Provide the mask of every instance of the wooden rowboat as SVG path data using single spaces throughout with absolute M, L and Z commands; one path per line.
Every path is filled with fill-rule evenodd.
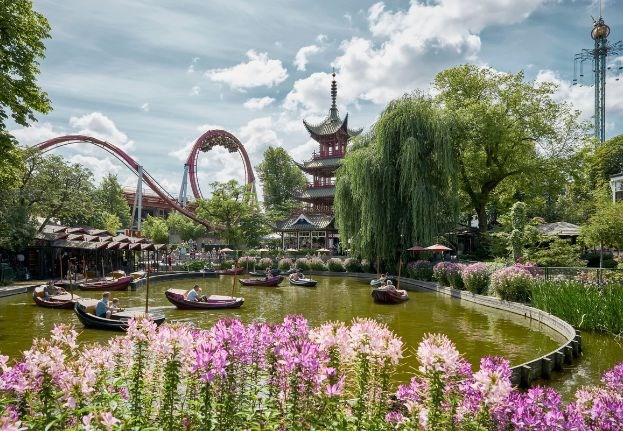
M 283 280 L 284 276 L 275 276 L 262 279 L 240 279 L 239 282 L 244 286 L 257 286 L 274 287 L 278 285 Z
M 41 285 L 36 287 L 33 292 L 33 298 L 35 303 L 40 306 L 49 308 L 64 309 L 73 309 L 75 304 L 81 297 L 67 293 L 45 297 L 45 285 Z
M 95 313 L 96 306 L 98 301 L 93 299 L 81 299 L 74 305 L 74 310 L 78 318 L 85 327 L 94 329 L 98 329 L 120 331 L 126 331 L 130 319 L 144 316 L 144 310 L 140 309 L 127 309 L 121 312 L 112 314 L 110 318 L 96 316 Z M 165 316 L 161 313 L 149 313 L 149 318 L 159 325 L 164 322 Z
M 296 286 L 309 287 L 315 287 L 317 283 L 317 281 L 315 280 L 302 278 L 297 280 L 294 280 L 290 277 L 289 279 L 290 285 Z
M 187 290 L 175 289 L 168 289 L 165 293 L 166 298 L 179 309 L 190 310 L 188 309 L 200 310 L 217 309 L 238 308 L 242 306 L 244 302 L 244 298 L 240 298 L 228 296 L 214 295 L 207 296 L 207 301 L 187 301 L 186 296 Z
M 370 280 L 370 284 L 372 287 L 376 287 L 380 286 L 383 281 L 391 281 L 395 284 L 397 282 L 397 278 L 393 276 L 389 276 L 387 277 Z
M 379 303 L 388 304 L 394 304 L 401 303 L 407 301 L 409 297 L 406 291 L 402 290 L 391 290 L 384 288 L 375 288 L 372 292 L 372 296 L 375 302 Z
M 127 276 L 119 278 L 112 280 L 106 280 L 90 282 L 85 282 L 78 285 L 79 290 L 106 291 L 113 291 L 126 290 L 128 286 L 133 280 L 133 276 Z

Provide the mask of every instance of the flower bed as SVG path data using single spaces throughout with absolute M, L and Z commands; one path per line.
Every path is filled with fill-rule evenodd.
M 478 294 L 487 294 L 489 286 L 490 276 L 489 270 L 486 264 L 482 263 L 475 263 L 464 267 L 461 275 L 466 289 L 471 292 Z
M 530 266 L 519 264 L 497 270 L 491 275 L 491 289 L 501 298 L 508 301 L 525 302 L 529 302 L 532 285 L 536 278 L 533 276 L 534 266 Z
M 7 356 L 0 356 L 0 429 L 4 431 L 31 430 L 165 430 L 310 430 L 492 430 L 620 430 L 623 426 L 623 363 L 606 373 L 600 386 L 579 389 L 572 403 L 564 405 L 555 390 L 536 387 L 522 393 L 511 387 L 509 362 L 501 358 L 482 358 L 479 371 L 474 372 L 445 335 L 427 334 L 415 352 L 419 367 L 414 377 L 394 393 L 389 382 L 393 370 L 402 356 L 402 342 L 385 326 L 369 319 L 355 319 L 349 326 L 335 321 L 312 329 L 303 317 L 289 316 L 280 324 L 245 324 L 233 319 L 222 319 L 207 331 L 180 324 L 165 325 L 157 330 L 154 324 L 144 320 L 132 321 L 126 335 L 112 339 L 105 345 L 77 345 L 77 332 L 67 326 L 57 326 L 49 339 L 35 341 L 17 362 L 9 364 Z

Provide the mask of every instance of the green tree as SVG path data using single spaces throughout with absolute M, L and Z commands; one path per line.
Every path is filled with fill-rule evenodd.
M 123 226 L 120 220 L 118 215 L 105 212 L 102 215 L 102 227 L 109 232 L 115 234 Z
M 258 243 L 262 236 L 268 233 L 268 226 L 264 217 L 259 210 L 258 206 L 254 203 L 246 186 L 238 184 L 234 179 L 226 183 L 215 182 L 211 184 L 213 190 L 211 198 L 207 200 L 200 200 L 198 204 L 197 215 L 213 224 L 222 228 L 220 234 L 227 244 L 237 247 L 245 245 L 253 246 Z
M 522 176 L 532 182 L 544 177 L 544 162 L 555 157 L 563 159 L 574 152 L 575 145 L 581 141 L 585 128 L 578 121 L 578 112 L 571 109 L 569 105 L 555 102 L 552 97 L 555 88 L 554 84 L 525 82 L 523 73 L 505 74 L 472 65 L 465 65 L 443 71 L 436 76 L 435 85 L 438 92 L 438 99 L 454 118 L 454 140 L 461 190 L 466 203 L 478 216 L 480 233 L 486 232 L 489 219 L 488 204 L 493 200 L 503 184 Z
M 104 217 L 111 214 L 116 215 L 121 225 L 120 227 L 130 227 L 131 219 L 131 215 L 130 208 L 124 196 L 122 187 L 119 183 L 116 175 L 110 174 L 102 180 L 99 186 L 95 191 L 95 199 L 101 210 L 105 212 Z
M 3 0 L 0 4 L 0 166 L 0 189 L 8 188 L 18 181 L 22 159 L 15 140 L 6 130 L 6 121 L 10 116 L 19 125 L 26 126 L 35 120 L 34 112 L 47 113 L 51 109 L 48 97 L 37 85 L 36 78 L 39 73 L 39 59 L 44 58 L 45 47 L 43 41 L 49 37 L 50 27 L 45 17 L 34 11 L 30 0 Z
M 167 244 L 169 241 L 169 229 L 165 219 L 158 217 L 153 217 L 149 214 L 146 219 L 142 221 L 141 228 L 141 232 L 144 237 L 151 239 L 153 243 L 162 244 Z
M 359 138 L 346 155 L 337 173 L 336 193 L 334 206 L 337 224 L 342 238 L 351 240 L 351 248 L 364 258 L 374 259 L 378 256 L 390 262 L 396 262 L 396 250 L 415 244 L 430 243 L 456 223 L 457 217 L 456 187 L 453 181 L 456 168 L 452 147 L 451 124 L 447 116 L 428 98 L 418 95 L 408 95 L 389 103 L 383 112 L 371 132 Z
M 589 246 L 599 247 L 600 253 L 600 268 L 603 268 L 603 255 L 604 247 L 610 247 L 623 248 L 623 201 L 615 203 L 607 199 L 602 199 L 597 205 L 596 212 L 590 218 L 587 224 L 581 227 L 581 238 L 584 243 Z
M 590 170 L 594 179 L 604 181 L 609 181 L 610 176 L 618 173 L 623 172 L 623 134 L 622 134 L 604 142 L 604 143 L 596 147 L 592 155 L 592 159 L 590 162 Z
M 169 214 L 166 221 L 170 231 L 178 234 L 183 242 L 186 242 L 191 239 L 195 240 L 199 238 L 207 235 L 207 229 L 202 225 L 192 220 L 178 212 L 174 211 Z
M 270 146 L 264 153 L 264 160 L 255 168 L 262 183 L 264 202 L 264 207 L 267 212 L 277 219 L 285 217 L 292 209 L 301 204 L 294 197 L 296 194 L 301 192 L 306 183 L 306 179 L 303 173 L 295 164 L 290 156 L 283 148 Z

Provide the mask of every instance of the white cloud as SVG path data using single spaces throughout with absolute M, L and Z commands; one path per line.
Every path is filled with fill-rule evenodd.
M 347 23 L 352 24 L 352 16 L 350 14 L 346 13 L 342 16 L 349 22 Z
M 263 152 L 269 145 L 278 146 L 282 146 L 282 141 L 273 129 L 272 117 L 262 117 L 251 120 L 244 126 L 240 127 L 238 138 L 249 154 L 258 155 L 263 153 Z
M 208 70 L 205 74 L 206 77 L 215 82 L 222 82 L 228 84 L 231 88 L 240 90 L 263 86 L 271 87 L 284 81 L 288 76 L 287 70 L 282 65 L 281 60 L 269 59 L 267 53 L 258 53 L 253 50 L 249 50 L 246 54 L 249 60 L 248 62 L 239 64 L 229 68 L 215 69 Z
M 70 162 L 79 164 L 84 167 L 88 168 L 92 172 L 94 176 L 95 183 L 99 184 L 103 178 L 110 174 L 116 175 L 121 172 L 121 167 L 119 163 L 106 156 L 106 157 L 91 156 L 79 154 L 75 154 L 69 157 Z M 128 169 L 124 169 L 124 173 Z
M 323 49 L 316 45 L 308 45 L 310 46 L 305 46 L 299 49 L 295 56 L 294 64 L 297 68 L 297 69 L 301 71 L 305 71 L 309 56 L 316 54 L 322 51 Z
M 102 113 L 97 112 L 93 112 L 79 117 L 71 117 L 69 123 L 72 128 L 77 130 L 76 134 L 92 136 L 109 142 L 121 148 L 122 150 L 127 151 L 134 149 L 135 145 L 134 141 L 130 140 L 126 134 L 119 130 L 113 121 Z
M 199 59 L 199 57 L 193 57 L 193 60 L 192 58 L 191 63 L 187 69 L 187 73 L 191 74 L 195 72 L 195 65 Z
M 191 88 L 190 95 L 192 96 L 196 96 L 200 94 L 201 88 L 200 86 L 194 86 Z
M 210 130 L 224 130 L 224 126 L 206 123 L 196 127 L 196 130 L 202 133 L 206 132 Z
M 252 110 L 260 110 L 273 103 L 275 99 L 267 96 L 260 98 L 252 98 L 247 100 L 243 105 L 246 108 Z
M 10 132 L 22 146 L 32 146 L 64 134 L 61 130 L 55 130 L 51 124 L 46 122 L 46 123 L 39 124 L 24 128 L 12 130 Z
M 325 34 L 320 33 L 316 38 L 316 40 L 317 42 L 322 44 L 327 42 L 328 38 L 329 37 Z
M 168 152 L 167 155 L 171 156 L 181 161 L 186 161 L 189 155 L 196 140 L 204 133 L 210 130 L 223 130 L 223 127 L 219 125 L 209 124 L 204 124 L 195 128 L 196 131 L 199 132 L 196 137 L 192 140 L 187 142 L 181 147 L 175 150 Z
M 550 0 L 483 0 L 476 3 L 462 0 L 439 0 L 435 2 L 412 1 L 408 9 L 395 11 L 386 10 L 383 2 L 376 3 L 369 8 L 367 18 L 372 38 L 353 37 L 342 42 L 340 46 L 341 53 L 333 63 L 338 72 L 339 102 L 347 105 L 358 100 L 367 101 L 382 105 L 406 92 L 419 88 L 426 90 L 436 74 L 443 69 L 467 62 L 477 62 L 481 44 L 479 33 L 488 26 L 510 25 L 522 21 L 541 5 Z M 326 109 L 326 97 L 329 80 L 326 74 L 313 74 L 306 78 L 295 82 L 292 91 L 287 95 L 284 105 L 287 109 L 302 109 L 317 112 Z M 350 23 L 352 17 L 344 15 Z
M 294 160 L 300 162 L 308 160 L 311 158 L 311 155 L 314 151 L 318 150 L 319 144 L 315 141 L 313 139 L 309 139 L 308 141 L 289 150 L 288 152 Z
M 142 104 L 140 108 L 143 112 L 149 112 L 150 106 L 148 102 L 146 102 Z

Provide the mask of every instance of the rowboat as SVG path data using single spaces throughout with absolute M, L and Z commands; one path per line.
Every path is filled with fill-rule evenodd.
M 303 278 L 298 278 L 300 279 L 295 280 L 291 277 L 289 277 L 290 286 L 291 285 L 295 286 L 310 287 L 315 287 L 317 283 L 317 281 L 315 280 Z
M 222 270 L 217 270 L 216 273 L 222 275 L 239 275 L 243 273 L 244 272 L 244 268 L 243 268 L 239 267 L 241 268 Z
M 41 285 L 36 287 L 33 292 L 33 298 L 35 303 L 40 306 L 49 308 L 64 309 L 70 309 L 74 308 L 75 303 L 81 298 L 79 296 L 66 293 L 45 297 L 45 285 Z
M 283 280 L 284 276 L 275 276 L 262 279 L 240 279 L 239 282 L 244 286 L 257 286 L 274 287 L 278 285 Z
M 388 304 L 394 304 L 401 303 L 407 301 L 409 297 L 406 291 L 402 290 L 389 289 L 383 288 L 375 288 L 372 292 L 372 296 L 375 302 L 379 303 Z
M 133 279 L 134 280 L 145 278 L 147 274 L 146 271 L 141 270 L 141 271 L 132 272 L 130 275 Z
M 228 296 L 214 295 L 208 296 L 206 301 L 187 301 L 186 296 L 187 290 L 177 289 L 168 289 L 165 293 L 166 298 L 179 309 L 189 310 L 190 309 L 199 309 L 203 310 L 212 309 L 240 308 L 244 302 L 244 298 L 240 298 Z
M 133 276 L 126 276 L 111 280 L 103 280 L 99 281 L 85 282 L 78 284 L 78 288 L 81 290 L 101 291 L 105 290 L 112 291 L 126 290 L 128 286 L 133 280 Z
M 112 314 L 110 318 L 96 316 L 95 313 L 96 306 L 98 301 L 93 299 L 81 299 L 74 305 L 74 310 L 78 318 L 84 326 L 88 328 L 108 330 L 123 331 L 127 329 L 129 320 L 133 318 L 141 317 L 145 315 L 144 310 L 140 309 L 129 309 L 116 313 Z M 161 313 L 149 313 L 148 317 L 158 325 L 162 324 L 166 317 Z
M 266 272 L 264 271 L 249 271 L 248 274 L 252 276 L 261 277 L 265 276 L 266 274 Z

